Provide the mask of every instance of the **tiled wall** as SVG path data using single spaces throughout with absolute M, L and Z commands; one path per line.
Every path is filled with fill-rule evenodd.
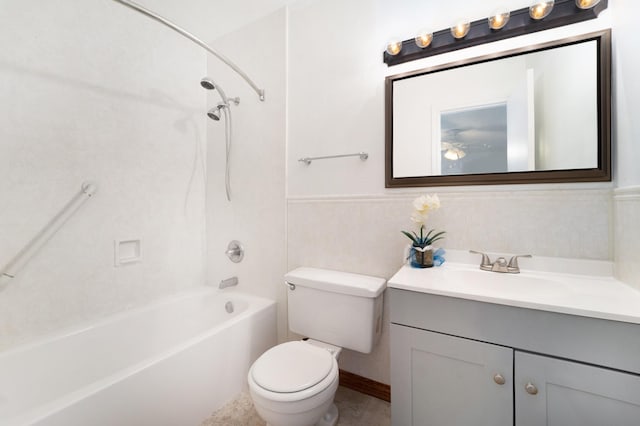
M 611 260 L 610 230 L 612 226 L 611 205 L 611 191 L 607 189 L 586 190 L 554 190 L 449 192 L 440 192 L 442 208 L 431 215 L 429 226 L 447 231 L 447 237 L 442 243 L 442 247 L 463 250 L 474 249 L 492 252 L 605 260 Z M 409 218 L 412 209 L 411 202 L 418 193 L 380 197 L 339 197 L 291 198 L 288 202 L 288 269 L 303 265 L 340 270 L 390 278 L 403 264 L 402 253 L 408 241 L 399 231 L 413 228 Z M 341 368 L 389 384 L 388 312 L 385 308 L 386 321 L 381 341 L 372 355 L 365 355 L 345 350 L 340 360 Z
M 615 272 L 618 279 L 631 285 L 640 290 L 640 186 L 617 189 L 614 194 L 615 249 Z

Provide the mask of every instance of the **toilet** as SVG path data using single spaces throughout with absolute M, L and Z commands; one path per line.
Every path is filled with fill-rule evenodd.
M 381 278 L 302 266 L 284 275 L 287 288 L 289 328 L 292 332 L 307 337 L 303 340 L 283 343 L 268 350 L 253 363 L 248 374 L 249 391 L 257 412 L 270 426 L 334 426 L 337 422 L 339 414 L 333 401 L 339 380 L 338 358 L 343 347 L 363 353 L 370 353 L 380 337 L 382 326 L 382 296 L 387 281 Z

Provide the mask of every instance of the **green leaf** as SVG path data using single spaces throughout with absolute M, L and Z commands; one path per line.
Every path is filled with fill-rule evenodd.
M 431 229 L 433 230 L 430 230 L 425 239 L 425 244 L 430 245 L 434 242 L 445 238 L 442 235 L 446 233 L 446 231 L 441 231 L 431 235 L 435 230 Z
M 444 239 L 444 237 L 436 237 L 438 238 L 434 238 L 430 240 L 429 245 L 430 245 L 439 240 Z
M 419 243 L 416 238 L 417 238 L 417 236 L 415 237 L 409 233 L 405 231 L 401 231 L 404 235 L 408 237 L 414 244 L 419 244 Z

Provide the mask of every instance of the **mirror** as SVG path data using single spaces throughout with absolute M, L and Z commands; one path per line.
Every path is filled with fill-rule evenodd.
M 386 81 L 386 187 L 606 181 L 611 180 L 610 157 L 610 30 L 544 44 L 388 77 Z

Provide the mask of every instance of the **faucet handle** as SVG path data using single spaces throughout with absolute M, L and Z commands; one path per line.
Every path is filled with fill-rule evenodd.
M 482 252 L 477 251 L 473 250 L 469 250 L 470 253 L 475 254 L 479 254 L 483 257 L 482 258 L 480 266 L 481 269 L 486 269 L 490 270 L 492 266 L 491 260 L 490 259 L 488 255 Z
M 509 270 L 515 272 L 519 272 L 518 258 L 530 258 L 533 256 L 529 254 L 525 254 L 527 255 L 518 255 L 511 257 L 507 267 Z
M 244 257 L 244 249 L 241 243 L 236 240 L 232 240 L 228 245 L 227 249 L 225 253 L 230 260 L 235 263 L 238 263 L 242 261 Z

